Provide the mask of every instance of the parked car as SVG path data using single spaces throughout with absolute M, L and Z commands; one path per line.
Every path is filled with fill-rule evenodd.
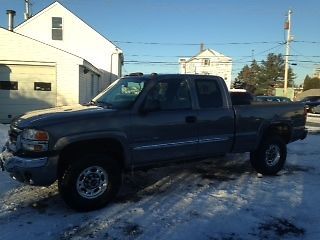
M 320 96 L 309 96 L 304 98 L 300 101 L 304 103 L 305 103 L 305 107 L 307 111 L 307 112 L 311 112 L 311 113 L 315 111 L 314 108 L 320 105 Z
M 320 105 L 318 105 L 316 106 L 311 108 L 310 111 L 312 113 L 316 114 L 320 114 Z
M 289 98 L 280 96 L 256 96 L 256 101 L 261 102 L 292 102 Z
M 178 161 L 195 160 L 232 153 L 250 152 L 250 162 L 257 172 L 268 175 L 274 175 L 283 168 L 286 159 L 287 143 L 306 138 L 307 132 L 305 128 L 306 116 L 303 103 L 276 104 L 233 105 L 225 82 L 221 77 L 203 75 L 171 74 L 153 75 L 128 76 L 119 79 L 92 100 L 89 104 L 41 110 L 27 113 L 13 120 L 9 132 L 9 140 L 0 156 L 0 165 L 18 181 L 41 186 L 49 185 L 58 180 L 59 193 L 68 205 L 75 209 L 85 211 L 103 207 L 114 198 L 120 188 L 123 172 L 149 167 L 160 166 Z

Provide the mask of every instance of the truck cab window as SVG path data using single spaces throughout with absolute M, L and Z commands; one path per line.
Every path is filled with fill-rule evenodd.
M 146 98 L 146 105 L 150 104 L 154 106 L 157 103 L 159 110 L 169 110 L 188 109 L 192 109 L 190 90 L 187 81 L 183 79 L 167 79 L 159 82 L 151 89 Z
M 195 82 L 199 105 L 200 108 L 215 108 L 222 107 L 222 96 L 219 87 L 216 82 L 210 79 L 199 79 L 195 81 Z

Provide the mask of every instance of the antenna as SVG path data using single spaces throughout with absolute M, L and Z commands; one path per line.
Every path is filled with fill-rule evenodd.
M 32 5 L 31 0 L 24 0 L 25 2 L 25 7 L 24 20 L 27 20 L 32 17 L 31 8 Z

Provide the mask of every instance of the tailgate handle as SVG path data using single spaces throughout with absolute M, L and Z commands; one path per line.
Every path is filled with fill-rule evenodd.
M 185 119 L 186 123 L 195 123 L 197 120 L 196 116 L 187 116 Z

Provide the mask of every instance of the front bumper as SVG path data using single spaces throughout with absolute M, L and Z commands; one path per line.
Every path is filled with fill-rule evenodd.
M 57 164 L 58 158 L 57 156 L 53 157 L 46 157 L 30 158 L 15 156 L 13 152 L 12 152 L 6 147 L 1 154 L 0 152 L 0 163 L 2 170 L 8 171 L 14 179 L 24 183 L 41 186 L 47 186 L 52 184 L 57 178 Z

